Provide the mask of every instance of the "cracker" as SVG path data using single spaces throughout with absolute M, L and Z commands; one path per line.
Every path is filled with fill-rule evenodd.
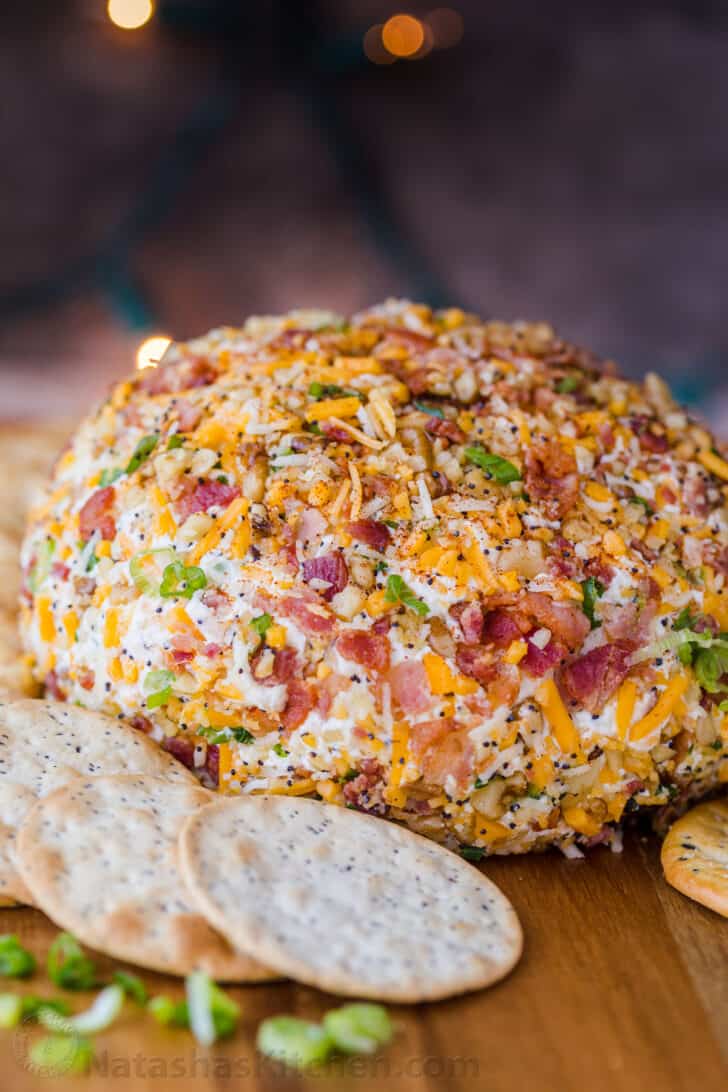
M 486 986 L 504 977 L 516 963 L 522 950 L 522 933 L 515 911 L 500 890 L 474 867 L 446 849 L 406 829 L 360 813 L 301 798 L 251 795 L 217 802 L 188 819 L 179 841 L 182 874 L 202 913 L 238 947 L 256 954 L 264 963 L 290 978 L 339 994 L 399 1002 L 431 1001 Z
M 31 897 L 16 868 L 15 837 L 24 818 L 36 801 L 62 785 L 80 777 L 121 772 L 152 773 L 196 785 L 196 779 L 181 764 L 142 733 L 110 717 L 65 704 L 29 699 L 10 701 L 0 696 L 0 896 L 30 903 Z
M 663 843 L 661 854 L 661 861 L 667 882 L 685 895 L 728 918 L 728 799 L 707 801 L 690 810 L 671 827 Z
M 128 774 L 74 781 L 39 801 L 29 813 L 19 833 L 17 843 L 19 871 L 39 908 L 61 927 L 75 934 L 81 941 L 112 956 L 164 973 L 186 975 L 197 968 L 226 981 L 261 981 L 276 977 L 253 958 L 234 951 L 198 912 L 184 886 L 177 865 L 177 835 L 186 818 L 206 806 L 214 796 L 203 788 L 146 775 Z

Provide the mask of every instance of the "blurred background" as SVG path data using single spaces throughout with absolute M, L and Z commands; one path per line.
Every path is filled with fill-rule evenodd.
M 351 311 L 392 294 L 463 306 L 490 317 L 548 319 L 565 335 L 615 359 L 633 376 L 654 368 L 666 373 L 681 397 L 728 434 L 728 334 L 724 317 L 728 264 L 728 9 L 724 0 L 529 0 L 396 3 L 389 0 L 30 0 L 3 5 L 0 47 L 0 419 L 76 416 L 141 354 L 159 352 L 149 336 L 184 337 L 258 313 L 311 305 Z

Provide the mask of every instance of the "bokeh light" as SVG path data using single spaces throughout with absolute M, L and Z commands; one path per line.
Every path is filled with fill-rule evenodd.
M 382 38 L 383 24 L 375 24 L 367 30 L 364 36 L 363 43 L 363 50 L 368 60 L 377 65 L 389 65 L 394 63 L 397 59 L 385 48 Z
M 142 342 L 137 351 L 136 360 L 136 366 L 138 370 L 156 367 L 164 354 L 166 350 L 171 343 L 171 339 L 163 335 L 154 335 Z
M 459 12 L 451 8 L 443 7 L 432 10 L 426 17 L 425 21 L 432 34 L 434 41 L 434 47 L 438 49 L 446 49 L 457 45 L 463 37 L 464 29 L 464 21 Z
M 153 0 L 108 0 L 107 11 L 109 18 L 117 27 L 127 30 L 138 29 L 147 23 L 154 13 L 154 7 Z
M 422 22 L 414 16 L 403 14 L 398 14 L 389 18 L 382 28 L 381 35 L 383 44 L 387 51 L 394 56 L 403 58 L 415 56 L 425 43 L 425 32 Z

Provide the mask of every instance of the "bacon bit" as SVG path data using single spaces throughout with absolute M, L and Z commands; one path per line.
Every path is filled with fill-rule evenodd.
M 58 579 L 66 581 L 70 575 L 70 569 L 68 565 L 60 562 L 54 562 L 51 567 L 51 574 Z
M 183 522 L 193 514 L 218 506 L 225 508 L 235 499 L 240 496 L 240 489 L 221 482 L 213 481 L 204 481 L 193 484 L 186 483 L 187 488 L 176 501 L 176 512 L 180 521 Z
M 449 777 L 453 778 L 459 790 L 464 789 L 472 780 L 474 757 L 474 748 L 469 735 L 469 729 L 457 728 L 457 723 L 451 716 L 420 722 L 411 727 L 410 744 L 413 754 L 417 757 L 424 778 L 428 783 L 444 787 Z
M 88 691 L 93 690 L 95 683 L 95 674 L 93 670 L 89 669 L 86 669 L 79 672 L 77 680 L 82 688 Z
M 181 736 L 165 738 L 162 742 L 162 748 L 169 753 L 189 769 L 194 769 L 194 763 L 195 745 L 191 740 Z
M 599 646 L 570 663 L 561 672 L 561 684 L 568 698 L 576 704 L 592 713 L 599 713 L 607 702 L 617 690 L 629 672 L 631 655 L 633 650 L 630 645 L 617 643 Z
M 46 693 L 50 694 L 53 699 L 59 701 L 65 701 L 67 696 L 60 684 L 57 674 L 54 669 L 45 674 L 44 683 Z
M 176 404 L 178 423 L 178 432 L 183 433 L 188 433 L 193 431 L 199 423 L 203 414 L 202 409 L 186 400 L 181 400 Z
M 483 629 L 483 641 L 487 644 L 493 644 L 499 647 L 508 647 L 512 641 L 518 639 L 531 628 L 530 623 L 526 623 L 525 629 L 518 625 L 515 617 L 505 610 L 498 608 L 497 609 L 486 612 Z
M 611 452 L 616 442 L 616 436 L 610 424 L 603 424 L 598 430 L 597 434 L 603 450 L 606 452 Z
M 85 576 L 83 577 L 75 577 L 73 581 L 74 589 L 78 596 L 82 598 L 87 598 L 93 595 L 96 587 L 96 580 L 92 577 Z
M 392 699 L 407 714 L 415 714 L 423 712 L 430 707 L 430 691 L 425 670 L 421 662 L 417 661 L 405 661 L 390 669 L 388 678 L 391 688 Z
M 430 416 L 424 426 L 426 432 L 432 435 L 445 439 L 453 443 L 462 444 L 466 439 L 466 435 L 460 427 L 453 421 L 449 419 Z
M 471 602 L 461 602 L 450 607 L 449 613 L 458 623 L 465 643 L 469 645 L 478 645 L 483 638 L 484 617 L 482 608 L 479 603 Z
M 659 588 L 650 577 L 640 582 L 638 590 L 641 594 L 639 601 L 620 604 L 602 604 L 601 615 L 605 634 L 611 642 L 626 642 L 633 650 L 644 642 L 648 635 L 651 624 L 657 612 L 660 592 Z
M 324 589 L 317 589 L 322 597 L 329 602 L 347 586 L 349 578 L 348 568 L 341 552 L 336 551 L 329 554 L 303 561 L 303 579 L 307 583 L 315 579 L 325 582 L 330 586 Z
M 349 431 L 343 428 L 330 420 L 324 420 L 319 423 L 320 430 L 326 438 L 340 443 L 353 443 L 353 438 Z
M 205 606 L 212 610 L 217 610 L 227 605 L 228 599 L 226 595 L 218 589 L 212 588 L 206 588 L 201 595 L 201 600 Z
M 202 650 L 204 655 L 209 658 L 214 658 L 221 654 L 224 650 L 223 646 L 213 643 L 205 645 Z
M 578 572 L 578 568 L 576 563 L 573 544 L 561 536 L 556 536 L 551 545 L 551 551 L 547 560 L 547 568 L 554 576 L 572 580 L 576 578 Z
M 304 543 L 317 542 L 327 530 L 327 521 L 316 508 L 308 507 L 303 512 L 296 528 L 295 537 L 296 541 Z
M 172 650 L 169 654 L 169 658 L 173 664 L 181 664 L 186 663 L 194 659 L 195 654 L 193 651 L 183 650 Z
M 579 483 L 576 460 L 573 454 L 565 450 L 557 440 L 540 440 L 526 451 L 525 462 L 526 473 L 525 477 L 527 492 L 532 500 L 543 501 L 546 513 L 550 519 L 563 519 L 573 506 L 578 497 Z
M 208 744 L 206 753 L 205 770 L 210 781 L 215 786 L 219 785 L 219 767 L 220 765 L 219 746 L 215 744 Z
M 703 548 L 703 555 L 704 563 L 710 566 L 717 571 L 728 577 L 728 546 L 721 547 L 717 542 L 707 542 Z
M 380 635 L 387 635 L 392 625 L 392 621 L 389 615 L 383 615 L 374 622 L 371 627 L 372 631 L 373 632 Z
M 346 531 L 355 539 L 380 552 L 384 552 L 391 540 L 391 531 L 383 522 L 371 519 L 363 519 L 350 522 L 346 525 Z
M 175 361 L 160 365 L 155 368 L 145 369 L 136 380 L 136 388 L 148 395 L 154 395 L 178 393 L 186 390 L 210 385 L 218 378 L 217 369 L 208 361 L 201 358 L 196 359 Z
M 343 657 L 374 671 L 383 672 L 389 670 L 390 660 L 390 643 L 387 636 L 358 630 L 350 630 L 341 635 L 336 642 L 336 647 Z
M 154 727 L 153 722 L 143 714 L 137 713 L 129 721 L 130 725 L 133 729 L 141 731 L 146 734 L 151 734 Z
M 477 680 L 481 685 L 485 686 L 494 681 L 498 674 L 499 668 L 499 663 L 496 659 L 492 649 L 484 645 L 467 645 L 459 642 L 456 649 L 456 664 L 461 673 Z
M 590 623 L 583 611 L 572 603 L 558 603 L 545 593 L 531 592 L 522 597 L 519 608 L 533 617 L 540 625 L 549 629 L 556 638 L 565 644 L 573 651 L 580 646 L 590 631 Z
M 593 577 L 598 580 L 606 587 L 610 585 L 614 577 L 614 569 L 605 561 L 600 557 L 590 559 L 585 563 L 584 570 L 587 577 Z
M 644 544 L 641 540 L 635 538 L 630 541 L 630 547 L 636 551 L 645 560 L 649 562 L 655 562 L 659 556 L 659 551 L 650 548 Z
M 683 495 L 686 506 L 691 514 L 700 518 L 704 518 L 711 512 L 707 494 L 707 484 L 703 476 L 693 475 L 687 478 L 683 486 Z
M 645 784 L 643 780 L 635 778 L 627 782 L 625 786 L 626 791 L 631 795 L 633 795 L 645 788 Z
M 116 526 L 112 511 L 115 500 L 115 489 L 111 486 L 107 486 L 93 493 L 85 503 L 79 513 L 79 528 L 81 537 L 84 542 L 91 538 L 94 532 L 99 531 L 101 538 L 107 541 L 112 541 L 116 534 Z
M 299 727 L 305 720 L 313 706 L 314 702 L 309 686 L 303 681 L 296 679 L 291 679 L 288 683 L 288 692 L 287 701 L 280 718 L 285 729 L 289 732 Z
M 262 677 L 257 674 L 257 668 L 263 658 L 268 658 L 271 654 L 271 650 L 263 645 L 250 659 L 250 665 L 253 676 L 261 685 L 272 686 L 289 682 L 299 669 L 298 655 L 295 649 L 286 647 L 275 652 L 273 656 L 273 665 L 270 673 Z
M 309 636 L 331 635 L 335 624 L 333 617 L 327 612 L 321 614 L 321 608 L 312 609 L 312 605 L 306 602 L 303 598 L 291 597 L 284 597 L 280 602 L 280 609 L 286 616 L 292 618 L 298 627 Z
M 343 790 L 343 796 L 347 803 L 360 810 L 381 816 L 385 814 L 387 809 L 382 797 L 382 789 L 385 771 L 383 767 L 374 758 L 368 758 L 361 761 L 358 774 L 355 778 L 345 784 Z
M 656 422 L 652 422 L 646 415 L 637 415 L 630 420 L 631 428 L 638 438 L 642 450 L 652 453 L 663 453 L 669 449 L 669 443 L 665 434 L 655 431 L 659 426 Z
M 327 717 L 335 700 L 339 693 L 349 688 L 350 680 L 345 676 L 333 673 L 317 684 L 316 692 L 316 710 L 321 717 Z
M 558 663 L 567 656 L 568 650 L 561 642 L 552 639 L 542 650 L 531 641 L 527 640 L 528 650 L 525 656 L 520 662 L 524 670 L 533 677 L 541 677 Z

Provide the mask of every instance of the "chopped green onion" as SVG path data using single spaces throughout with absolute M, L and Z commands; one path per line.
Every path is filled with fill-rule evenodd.
M 30 589 L 34 594 L 38 592 L 50 573 L 52 562 L 56 547 L 56 541 L 52 538 L 46 537 L 39 546 L 34 566 L 29 577 L 29 585 Z
M 689 607 L 685 607 L 678 614 L 673 624 L 673 630 L 677 630 L 692 629 L 697 621 L 699 616 L 693 614 Z
M 143 687 L 147 695 L 147 709 L 152 710 L 158 708 L 168 703 L 172 695 L 172 684 L 175 679 L 174 673 L 168 670 L 162 669 L 149 672 L 144 679 Z
M 429 613 L 429 609 L 423 600 L 419 599 L 411 588 L 405 582 L 402 577 L 396 574 L 391 574 L 387 580 L 385 595 L 385 601 L 391 603 L 400 602 L 421 616 L 425 616 Z
M 593 577 L 589 578 L 581 582 L 583 594 L 582 610 L 589 620 L 592 629 L 598 628 L 602 623 L 595 617 L 595 607 L 598 598 L 602 596 L 605 590 L 605 586 L 597 579 Z
M 327 398 L 332 398 L 348 396 L 352 396 L 362 398 L 362 394 L 355 390 L 343 388 L 334 384 L 325 384 L 315 381 L 309 385 L 308 392 L 309 396 L 317 401 Z
M 258 1050 L 263 1054 L 296 1068 L 301 1068 L 325 1061 L 334 1049 L 334 1044 L 326 1030 L 319 1025 L 291 1016 L 281 1015 L 264 1020 L 259 1027 L 256 1042 Z
M 444 418 L 444 413 L 441 407 L 429 405 L 425 403 L 414 400 L 413 404 L 418 410 L 432 416 L 442 419 Z
M 99 487 L 104 488 L 113 484 L 124 474 L 124 470 L 118 468 L 108 468 L 102 471 L 99 482 Z
M 272 618 L 268 613 L 264 613 L 250 620 L 250 627 L 263 639 L 272 623 Z
M 38 1019 L 39 1014 L 41 1010 L 52 1011 L 62 1016 L 66 1016 L 70 1014 L 70 1007 L 66 1001 L 59 999 L 45 999 L 32 995 L 26 995 L 22 997 L 23 1006 L 22 1011 L 23 1019 L 34 1020 Z
M 521 479 L 521 472 L 515 465 L 503 457 L 486 451 L 481 445 L 465 447 L 464 453 L 467 460 L 482 469 L 499 484 L 504 485 Z
M 95 965 L 91 959 L 85 956 L 77 940 L 71 934 L 64 932 L 56 937 L 49 950 L 47 967 L 50 980 L 62 988 L 73 990 L 83 990 L 92 988 L 97 982 L 97 974 Z
M 240 1013 L 239 1005 L 229 997 L 202 971 L 195 971 L 186 978 L 187 1005 L 191 1030 L 199 1042 L 207 1047 L 213 1044 L 217 1039 L 231 1035 L 235 1030 Z
M 48 1006 L 41 1006 L 37 1014 L 39 1022 L 51 1030 L 65 1034 L 94 1034 L 104 1030 L 112 1024 L 119 1014 L 123 1006 L 125 993 L 121 985 L 115 984 L 108 986 L 101 991 L 87 1010 L 70 1017 L 61 1015 Z
M 92 1047 L 88 1040 L 76 1036 L 56 1035 L 42 1038 L 31 1045 L 28 1057 L 33 1067 L 47 1075 L 60 1076 L 65 1074 L 85 1072 L 90 1066 L 93 1056 Z
M 164 1026 L 181 1027 L 189 1027 L 189 1015 L 186 1001 L 175 1002 L 165 996 L 160 995 L 152 998 L 147 1005 L 147 1009 L 155 1020 Z
M 719 710 L 724 713 L 728 713 L 728 700 L 724 701 L 719 704 Z
M 132 999 L 140 1005 L 146 1005 L 148 998 L 148 993 L 141 979 L 136 975 L 123 971 L 116 971 L 112 975 L 113 981 L 122 988 L 124 994 Z
M 17 1026 L 20 1022 L 22 1016 L 23 1004 L 23 998 L 19 995 L 8 993 L 2 993 L 0 996 L 0 1028 L 7 1029 Z
M 16 1026 L 22 1021 L 32 1021 L 38 1019 L 41 1012 L 53 1012 L 61 1016 L 69 1015 L 69 1005 L 63 1000 L 46 1000 L 33 995 L 26 995 L 3 993 L 0 997 L 0 1028 L 8 1028 Z
M 338 1049 L 347 1053 L 371 1053 L 391 1040 L 393 1033 L 392 1023 L 385 1008 L 381 1005 L 369 1003 L 352 1003 L 326 1013 L 323 1020 L 323 1027 Z
M 466 860 L 473 862 L 479 862 L 485 855 L 485 850 L 481 847 L 469 845 L 460 845 L 460 855 Z
M 31 975 L 36 970 L 36 961 L 34 956 L 21 945 L 17 935 L 13 934 L 0 935 L 0 976 L 5 977 L 23 978 Z
M 647 514 L 651 516 L 654 512 L 654 509 L 646 499 L 636 494 L 635 494 L 627 498 L 628 502 L 642 506 Z
M 276 743 L 272 749 L 278 756 L 283 757 L 288 757 L 289 751 L 280 743 Z
M 144 594 L 159 594 L 162 577 L 168 565 L 174 561 L 175 557 L 174 551 L 167 548 L 157 550 L 145 551 L 133 556 L 129 563 L 129 571 L 135 586 Z
M 232 739 L 239 743 L 248 745 L 253 743 L 256 740 L 252 733 L 243 727 L 227 728 L 220 730 L 212 727 L 204 726 L 197 729 L 197 733 L 208 739 L 211 744 L 219 744 L 227 742 Z
M 182 561 L 176 560 L 165 567 L 158 593 L 163 597 L 181 597 L 190 599 L 196 591 L 203 589 L 207 586 L 207 578 L 203 570 L 197 566 L 185 566 Z
M 152 434 L 142 438 L 137 445 L 125 469 L 125 473 L 129 475 L 133 473 L 146 461 L 156 448 L 159 441 L 159 434 Z
M 572 372 L 557 382 L 555 388 L 556 392 L 562 394 L 571 393 L 578 388 L 581 382 L 581 377 Z

